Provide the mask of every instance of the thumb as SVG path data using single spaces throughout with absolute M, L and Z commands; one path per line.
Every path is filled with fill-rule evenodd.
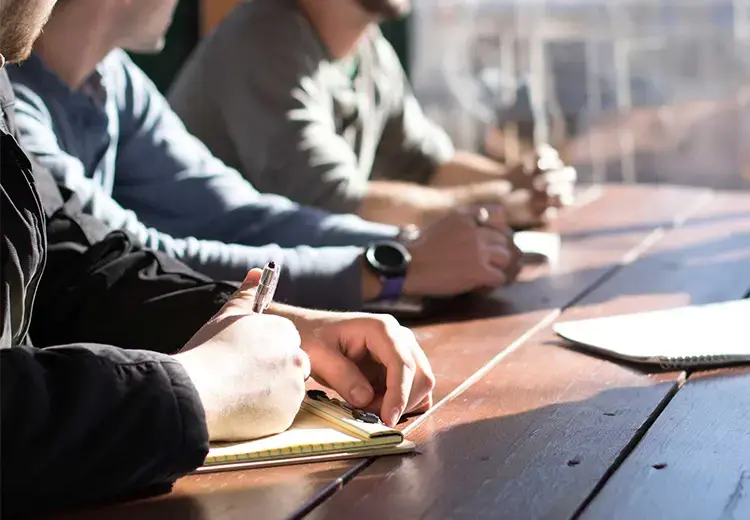
M 244 301 L 250 301 L 254 296 L 256 287 L 257 287 L 260 281 L 262 273 L 261 269 L 256 268 L 249 271 L 248 272 L 240 287 L 233 295 L 227 305 L 231 306 Z
M 307 349 L 311 364 L 314 377 L 327 386 L 333 389 L 347 401 L 356 407 L 363 408 L 372 402 L 374 395 L 373 389 L 366 377 L 353 362 L 343 355 L 340 351 L 326 348 L 322 343 L 318 345 Z
M 254 268 L 248 272 L 239 289 L 240 292 L 249 291 L 256 288 L 260 281 L 262 273 L 262 270 L 258 268 Z

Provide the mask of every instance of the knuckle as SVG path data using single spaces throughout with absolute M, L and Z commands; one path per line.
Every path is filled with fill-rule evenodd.
M 381 331 L 386 334 L 391 334 L 401 326 L 397 319 L 393 315 L 389 314 L 385 314 L 377 316 L 377 323 L 380 330 Z
M 403 368 L 404 372 L 412 375 L 417 372 L 417 365 L 416 361 L 413 356 L 403 354 L 401 355 Z
M 432 370 L 428 366 L 423 372 L 423 382 L 424 388 L 427 392 L 431 392 L 435 388 L 436 382 L 436 378 Z
M 480 285 L 485 286 L 492 288 L 497 288 L 505 282 L 505 276 L 503 272 L 497 269 L 488 269 L 485 273 L 485 278 Z
M 292 365 L 297 368 L 302 370 L 304 374 L 305 378 L 309 375 L 310 369 L 310 360 L 308 355 L 303 351 L 299 349 L 292 355 Z

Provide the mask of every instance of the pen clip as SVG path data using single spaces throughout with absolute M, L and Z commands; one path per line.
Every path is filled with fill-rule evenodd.
M 378 424 L 385 425 L 382 421 L 376 414 L 357 409 L 345 402 L 338 399 L 328 397 L 326 393 L 320 390 L 308 390 L 307 395 L 310 399 L 337 407 L 345 411 L 351 415 L 353 419 L 370 424 Z

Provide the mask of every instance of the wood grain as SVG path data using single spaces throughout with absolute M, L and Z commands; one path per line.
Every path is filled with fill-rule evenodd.
M 640 187 L 611 188 L 604 196 L 571 214 L 551 228 L 564 237 L 558 266 L 542 266 L 524 273 L 519 282 L 487 298 L 464 300 L 464 307 L 441 319 L 441 323 L 415 328 L 415 332 L 429 358 L 437 379 L 434 395 L 436 401 L 441 400 L 507 348 L 519 344 L 529 333 L 557 316 L 562 308 L 572 303 L 584 292 L 617 271 L 645 246 L 649 245 L 653 235 L 672 226 L 675 216 L 689 213 L 708 200 L 704 190 L 663 189 L 653 190 Z
M 345 517 L 355 510 L 359 520 L 382 518 L 395 511 L 400 518 L 533 518 L 570 518 L 624 456 L 677 389 L 678 373 L 650 374 L 638 368 L 614 363 L 563 347 L 549 328 L 545 328 L 496 365 L 488 374 L 445 403 L 408 433 L 420 446 L 423 455 L 407 460 L 378 460 L 310 515 L 314 519 Z M 742 295 L 741 279 L 747 281 L 750 258 L 750 197 L 723 194 L 685 225 L 665 234 L 664 238 L 562 314 L 566 320 L 736 298 Z
M 689 214 L 707 201 L 707 191 L 679 188 L 607 187 L 602 196 L 562 217 L 552 228 L 565 236 L 559 264 L 552 270 L 543 266 L 528 270 L 517 284 L 488 298 L 470 301 L 463 310 L 445 318 L 444 323 L 419 327 L 416 332 L 440 380 L 435 393 L 437 401 L 444 398 L 535 327 L 573 301 L 591 286 L 607 278 L 643 247 L 654 234 L 673 225 L 675 216 Z M 181 479 L 169 495 L 116 507 L 78 514 L 75 518 L 121 517 L 162 518 L 173 514 L 215 519 L 245 518 L 249 510 L 258 518 L 287 518 L 318 502 L 336 489 L 348 472 L 362 469 L 355 461 L 197 476 Z
M 607 518 L 612 520 L 637 518 L 660 519 L 740 520 L 750 518 L 750 368 L 710 372 L 691 377 L 671 401 L 636 448 L 580 517 L 584 520 Z

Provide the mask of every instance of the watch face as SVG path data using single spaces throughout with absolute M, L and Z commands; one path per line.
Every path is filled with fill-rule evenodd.
M 405 276 L 411 257 L 407 249 L 402 245 L 396 242 L 387 242 L 373 245 L 368 249 L 366 254 L 368 262 L 373 269 L 380 274 L 389 277 Z

